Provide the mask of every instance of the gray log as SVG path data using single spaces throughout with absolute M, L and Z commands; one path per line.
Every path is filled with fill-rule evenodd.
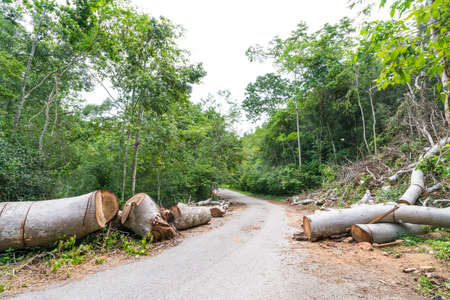
M 407 223 L 401 224 L 377 223 L 375 224 L 358 224 L 352 225 L 351 233 L 353 238 L 358 242 L 382 243 L 385 243 L 394 241 L 398 238 L 401 233 L 423 234 L 427 231 L 423 225 L 411 224 Z
M 153 201 L 151 197 L 144 193 L 140 193 L 135 195 L 127 201 L 121 215 L 121 224 L 135 233 L 143 237 L 149 238 L 151 235 L 155 241 L 173 238 L 176 234 L 176 231 L 166 221 L 161 215 L 159 206 Z
M 303 221 L 303 225 L 305 233 L 311 241 L 313 241 L 333 235 L 342 233 L 355 224 L 365 224 L 393 208 L 394 204 L 378 204 L 376 205 L 361 205 L 346 209 L 326 211 L 325 212 L 319 211 L 312 215 L 304 216 Z M 418 206 L 400 205 L 400 208 L 382 219 L 379 223 L 409 223 L 450 227 L 450 208 L 435 208 Z
M 211 213 L 209 207 L 197 207 L 189 206 L 183 203 L 176 204 L 178 205 L 172 206 L 171 210 L 174 215 L 174 225 L 176 229 L 181 230 L 201 225 L 208 223 L 211 219 Z
M 424 189 L 424 176 L 423 171 L 419 169 L 416 169 L 412 171 L 411 176 L 410 185 L 403 195 L 401 197 L 398 202 L 401 203 L 413 205 L 416 201 Z
M 91 193 L 75 197 L 52 200 L 28 202 L 5 202 L 0 204 L 0 251 L 10 248 L 18 249 L 36 246 L 47 246 L 52 245 L 55 241 L 73 236 L 80 238 L 88 234 L 104 227 L 108 222 L 114 218 L 118 210 L 118 203 L 114 194 L 110 192 L 102 190 L 98 190 Z

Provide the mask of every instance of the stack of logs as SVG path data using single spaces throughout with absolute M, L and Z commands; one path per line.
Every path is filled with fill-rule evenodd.
M 410 185 L 397 202 L 370 205 L 371 201 L 370 192 L 365 194 L 359 204 L 350 208 L 325 211 L 317 211 L 314 215 L 303 216 L 303 233 L 294 235 L 294 238 L 301 240 L 306 239 L 312 241 L 347 233 L 351 233 L 353 239 L 359 242 L 366 242 L 382 244 L 391 242 L 397 239 L 401 233 L 420 234 L 425 233 L 425 225 L 444 227 L 450 227 L 450 207 L 442 208 L 426 207 L 427 200 L 420 206 L 415 204 L 420 195 L 425 191 L 423 171 L 417 168 L 418 164 L 424 159 L 439 152 L 444 145 L 450 143 L 450 138 L 445 138 L 431 148 L 420 157 L 417 163 L 409 166 L 407 171 L 400 171 L 388 178 L 391 182 L 398 179 L 401 174 L 411 172 Z M 312 199 L 300 200 L 291 197 L 290 201 L 292 205 L 314 203 Z M 434 185 L 431 189 L 442 188 L 442 184 Z
M 9 248 L 18 249 L 37 246 L 52 246 L 55 241 L 73 236 L 79 238 L 105 227 L 109 223 L 114 226 L 124 227 L 142 237 L 151 238 L 156 241 L 170 239 L 177 235 L 177 231 L 209 223 L 212 217 L 223 217 L 232 202 L 227 201 L 214 201 L 210 199 L 193 205 L 179 203 L 168 209 L 160 207 L 145 193 L 136 194 L 126 202 L 122 211 L 120 211 L 117 199 L 113 193 L 105 190 L 98 190 L 91 193 L 71 198 L 29 202 L 0 202 L 0 252 Z M 209 207 L 204 205 L 214 205 Z

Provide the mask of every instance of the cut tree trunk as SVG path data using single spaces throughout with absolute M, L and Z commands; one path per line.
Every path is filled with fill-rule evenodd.
M 148 238 L 153 237 L 153 240 L 158 241 L 173 238 L 176 234 L 176 232 L 170 224 L 162 217 L 159 206 L 145 193 L 140 193 L 135 195 L 127 201 L 121 215 L 121 224 L 142 237 Z
M 401 224 L 379 223 L 375 224 L 358 224 L 352 225 L 351 233 L 353 238 L 358 242 L 382 243 L 386 243 L 394 241 L 398 238 L 400 233 L 424 234 L 427 230 L 420 225 L 407 223 Z
M 424 175 L 422 170 L 416 169 L 412 171 L 411 176 L 411 184 L 399 200 L 398 203 L 413 205 L 416 201 L 424 189 Z
M 376 205 L 360 205 L 352 208 L 322 212 L 316 212 L 316 214 L 303 217 L 303 225 L 305 233 L 311 241 L 315 241 L 319 239 L 342 233 L 355 224 L 366 224 L 386 212 L 393 209 L 395 206 L 391 204 L 380 204 Z M 396 210 L 379 221 L 382 223 L 405 223 L 424 224 L 448 227 L 450 226 L 450 208 L 445 209 L 417 206 L 400 205 L 400 207 Z
M 209 199 L 201 201 L 195 203 L 196 206 L 214 205 L 220 205 L 224 202 L 223 201 L 219 201 L 213 200 L 211 198 L 207 198 Z
M 9 248 L 18 249 L 37 246 L 47 246 L 52 245 L 55 241 L 73 236 L 80 238 L 103 227 L 114 218 L 118 210 L 118 203 L 114 194 L 108 191 L 102 190 L 98 190 L 91 193 L 75 197 L 52 200 L 29 202 L 5 202 L 0 205 L 0 251 L 5 250 Z
M 176 206 L 172 206 L 171 210 L 174 215 L 174 225 L 176 229 L 181 230 L 189 228 L 208 223 L 211 219 L 211 213 L 209 207 L 195 207 L 189 206 L 183 203 L 178 203 Z
M 213 206 L 215 207 L 211 207 L 210 210 L 211 216 L 215 218 L 219 217 L 223 217 L 225 215 L 226 211 L 226 209 L 224 207 L 220 206 Z

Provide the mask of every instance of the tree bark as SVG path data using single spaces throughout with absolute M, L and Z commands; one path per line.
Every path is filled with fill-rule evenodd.
M 183 203 L 178 203 L 176 206 L 172 206 L 171 210 L 174 215 L 174 225 L 176 229 L 181 230 L 201 225 L 208 223 L 211 219 L 211 215 L 210 208 L 206 207 L 195 207 L 189 206 Z
M 303 225 L 305 233 L 311 241 L 313 241 L 333 235 L 342 233 L 355 224 L 366 224 L 394 207 L 394 204 L 381 204 L 377 205 L 360 205 L 352 208 L 322 212 L 316 212 L 314 215 L 304 216 L 303 221 Z M 450 208 L 445 209 L 408 205 L 399 205 L 401 207 L 379 221 L 382 223 L 409 223 L 450 227 Z
M 358 242 L 382 243 L 386 243 L 394 241 L 398 238 L 400 233 L 424 234 L 427 230 L 420 225 L 407 223 L 401 224 L 379 223 L 375 224 L 358 224 L 352 225 L 351 233 L 353 238 Z
M 47 246 L 52 245 L 55 241 L 73 236 L 80 238 L 88 234 L 104 227 L 116 214 L 118 210 L 118 203 L 114 194 L 108 191 L 102 190 L 98 190 L 91 193 L 75 197 L 52 200 L 29 202 L 4 202 L 0 204 L 0 252 L 9 248 L 18 249 L 37 246 Z
M 171 225 L 168 224 L 166 220 L 162 217 L 160 208 L 146 193 L 140 193 L 135 195 L 127 201 L 121 215 L 121 223 L 126 227 L 142 237 L 149 238 L 152 236 L 155 241 L 158 241 L 173 238 L 176 234 L 176 232 Z
M 399 203 L 407 204 L 412 205 L 416 202 L 418 198 L 424 189 L 424 176 L 423 171 L 419 169 L 416 169 L 412 171 L 411 176 L 411 183 L 407 190 L 405 192 L 401 197 L 398 202 Z
M 138 119 L 138 126 L 136 130 L 135 137 L 134 151 L 134 155 L 132 169 L 132 179 L 131 194 L 134 195 L 135 191 L 136 182 L 137 164 L 138 158 L 138 154 L 140 142 L 140 132 L 142 120 L 143 111 L 141 108 Z
M 371 87 L 368 92 L 370 101 L 371 108 L 373 121 L 372 128 L 373 139 L 374 145 L 374 153 L 376 156 L 378 152 L 377 152 L 376 133 L 376 116 L 373 102 L 373 98 L 372 87 Z
M 58 91 L 59 80 L 59 76 L 55 76 L 55 83 L 53 88 L 48 97 L 45 110 L 45 122 L 43 127 L 41 133 L 39 140 L 39 144 L 38 148 L 40 157 L 41 157 L 42 159 L 43 155 L 44 138 L 48 128 L 49 120 L 49 114 L 50 106 L 53 101 L 54 98 L 57 97 Z
M 363 132 L 363 137 L 366 148 L 369 154 L 371 153 L 367 140 L 366 135 L 365 120 L 363 108 L 361 102 L 359 90 L 359 88 L 358 73 L 357 75 L 355 71 L 355 82 L 356 86 L 355 88 L 357 97 L 358 105 L 359 106 L 362 120 Z

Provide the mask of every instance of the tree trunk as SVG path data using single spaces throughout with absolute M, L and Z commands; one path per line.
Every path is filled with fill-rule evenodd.
M 45 113 L 45 122 L 43 127 L 41 133 L 39 140 L 39 144 L 38 148 L 40 157 L 41 157 L 42 159 L 43 155 L 44 137 L 48 128 L 49 120 L 49 114 L 50 106 L 53 101 L 54 98 L 57 97 L 58 92 L 59 78 L 57 75 L 55 78 L 55 83 L 53 88 L 50 93 L 46 104 Z
M 21 113 L 26 99 L 25 92 L 28 77 L 31 67 L 32 61 L 34 57 L 37 43 L 38 40 L 41 27 L 44 20 L 45 15 L 46 11 L 46 7 L 44 6 L 42 13 L 40 17 L 38 25 L 33 38 L 32 46 L 28 59 L 26 69 L 23 75 L 19 103 L 15 118 L 14 125 L 14 130 L 16 130 L 20 121 Z
M 161 203 L 160 192 L 161 188 L 161 184 L 160 177 L 161 170 L 162 169 L 158 168 L 157 173 L 157 200 L 160 205 Z
M 173 238 L 176 234 L 176 231 L 166 221 L 161 215 L 159 206 L 145 193 L 140 193 L 135 195 L 127 201 L 121 215 L 121 223 L 126 227 L 142 237 L 150 238 L 150 234 L 156 242 L 157 241 Z
M 359 90 L 359 85 L 358 76 L 355 71 L 355 80 L 356 86 L 355 88 L 357 97 L 358 105 L 360 109 L 362 121 L 363 131 L 363 137 L 366 148 L 369 154 L 371 153 L 367 140 L 366 135 L 365 120 L 363 108 L 361 102 Z
M 122 181 L 121 199 L 122 203 L 124 201 L 125 193 L 126 182 L 127 168 L 127 163 L 129 147 L 129 140 L 131 133 L 129 129 L 128 128 L 127 140 L 126 138 L 125 144 L 125 148 L 123 160 Z
M 424 189 L 424 175 L 422 170 L 416 169 L 412 171 L 411 176 L 411 184 L 399 200 L 398 203 L 408 204 L 413 205 L 416 201 Z
M 372 87 L 371 87 L 368 92 L 370 101 L 371 108 L 373 121 L 372 128 L 373 139 L 374 145 L 374 154 L 377 155 L 377 151 L 376 136 L 376 116 L 373 102 L 373 98 Z
M 211 219 L 211 215 L 210 208 L 206 207 L 192 207 L 182 203 L 178 203 L 176 206 L 172 206 L 171 210 L 174 215 L 174 226 L 179 230 L 185 229 L 208 223 Z
M 298 103 L 296 100 L 296 125 L 297 133 L 298 151 L 298 158 L 300 168 L 302 164 L 301 149 L 301 141 L 300 137 L 299 120 L 299 116 Z
M 140 126 L 141 126 L 143 110 L 141 110 L 139 114 L 138 121 L 138 127 L 136 130 L 135 138 L 134 151 L 134 155 L 132 169 L 132 180 L 131 193 L 133 196 L 135 192 L 136 180 L 137 167 L 138 155 L 140 140 Z
M 352 225 L 351 233 L 353 238 L 358 242 L 385 243 L 394 241 L 398 238 L 400 233 L 424 234 L 427 230 L 420 225 L 407 223 L 401 224 L 378 223 L 376 224 L 358 224 Z
M 226 211 L 223 206 L 214 206 L 210 208 L 210 210 L 211 216 L 215 218 L 219 217 L 223 217 L 225 215 Z
M 354 224 L 366 224 L 394 207 L 392 204 L 381 204 L 377 205 L 360 205 L 352 208 L 322 212 L 316 212 L 314 215 L 304 216 L 303 221 L 303 225 L 305 233 L 311 241 L 313 241 L 333 235 L 343 233 Z M 405 223 L 424 224 L 448 227 L 450 226 L 450 208 L 445 209 L 425 207 L 419 206 L 401 205 L 399 208 L 379 221 L 382 223 Z
M 118 210 L 118 203 L 116 197 L 110 192 L 103 190 L 98 190 L 91 193 L 76 197 L 42 201 L 26 202 L 6 202 L 0 203 L 0 252 L 9 248 L 18 249 L 37 246 L 47 246 L 52 245 L 55 241 L 73 236 L 80 238 L 105 226 L 116 214 Z

